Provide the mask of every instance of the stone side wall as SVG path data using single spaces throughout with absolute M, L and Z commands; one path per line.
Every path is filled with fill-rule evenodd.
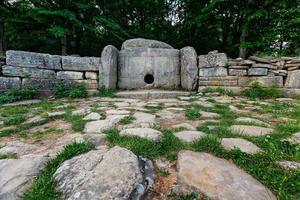
M 55 80 L 61 80 L 67 83 L 75 82 L 84 83 L 89 91 L 92 92 L 96 90 L 98 86 L 98 72 L 101 65 L 101 59 L 97 57 L 85 57 L 63 56 L 45 54 L 20 51 L 6 51 L 6 62 L 0 61 L 1 66 L 0 71 L 0 91 L 2 91 L 13 87 L 32 86 L 40 87 L 42 95 L 50 95 Z
M 262 86 L 269 87 L 274 85 L 287 90 L 291 88 L 294 89 L 300 89 L 300 58 L 294 57 L 284 57 L 277 59 L 269 59 L 252 56 L 245 60 L 240 58 L 234 59 L 228 59 L 226 54 L 214 51 L 207 54 L 198 56 L 199 78 L 199 90 L 209 86 L 212 87 L 228 87 L 233 88 L 247 87 L 254 81 L 260 82 Z

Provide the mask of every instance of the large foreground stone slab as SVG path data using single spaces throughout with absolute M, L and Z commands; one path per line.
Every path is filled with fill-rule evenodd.
M 203 193 L 211 199 L 218 200 L 268 200 L 276 200 L 276 198 L 269 189 L 265 187 L 251 176 L 239 168 L 235 165 L 224 159 L 221 159 L 207 153 L 201 153 L 189 151 L 181 151 L 178 155 L 177 167 L 178 173 L 177 180 L 177 184 L 174 190 L 176 193 L 183 194 L 189 194 L 193 192 L 199 193 Z
M 43 167 L 47 160 L 47 158 L 42 156 L 37 156 L 35 157 L 31 157 L 19 159 L 8 159 L 0 160 L 0 199 L 7 200 L 14 200 L 19 199 L 20 195 L 22 195 L 30 186 L 35 176 L 39 171 Z
M 156 141 L 160 139 L 161 139 L 162 135 L 163 134 L 159 131 L 151 128 L 131 128 L 123 130 L 120 133 L 120 135 L 136 136 L 147 139 L 151 140 Z
M 192 47 L 185 47 L 180 50 L 181 70 L 181 87 L 184 89 L 190 90 L 194 90 L 196 88 L 198 76 L 197 58 L 197 54 L 194 48 Z
M 101 54 L 101 64 L 99 68 L 99 75 L 100 79 L 99 80 L 99 84 L 100 88 L 105 87 L 103 88 L 108 88 L 115 89 L 117 86 L 117 74 L 118 60 L 118 56 L 119 52 L 117 48 L 111 45 L 107 45 L 103 50 Z
M 146 39 L 142 38 L 134 38 L 136 39 L 131 39 L 127 40 L 123 43 L 121 48 L 122 50 L 136 48 L 156 48 L 169 49 L 173 49 L 173 47 L 168 44 L 167 43 L 155 40 Z
M 274 131 L 273 130 L 272 128 L 267 128 L 256 126 L 239 125 L 233 125 L 232 127 L 231 125 L 231 130 L 242 135 L 253 136 L 261 136 L 270 134 Z
M 56 55 L 44 54 L 31 52 L 10 50 L 6 52 L 6 64 L 8 65 L 21 67 L 30 68 L 40 68 L 44 69 L 61 70 L 61 56 Z
M 138 188 L 143 190 L 144 188 L 142 184 L 143 180 L 143 176 L 138 157 L 128 150 L 120 147 L 115 147 L 109 150 L 99 150 L 91 151 L 87 153 L 73 158 L 64 162 L 57 170 L 54 175 L 58 188 L 62 193 L 64 199 L 73 199 L 82 200 L 93 199 L 97 200 L 120 199 L 131 199 L 134 195 L 136 189 Z
M 62 56 L 62 66 L 63 70 L 74 71 L 98 71 L 101 64 L 100 58 L 96 57 L 82 57 L 66 56 Z
M 244 139 L 238 138 L 224 138 L 221 140 L 221 144 L 225 150 L 232 150 L 236 148 L 238 148 L 243 152 L 251 154 L 253 154 L 257 153 L 261 151 L 261 149 L 254 144 Z

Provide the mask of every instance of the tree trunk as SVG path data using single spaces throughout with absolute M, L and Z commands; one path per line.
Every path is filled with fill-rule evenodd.
M 64 36 L 61 37 L 61 55 L 67 55 L 67 36 L 65 33 Z
M 4 54 L 5 51 L 4 42 L 4 23 L 2 22 L 0 22 L 0 56 L 4 56 L 5 52 Z
M 248 36 L 248 26 L 246 25 L 245 24 L 242 28 L 242 32 L 240 38 L 239 56 L 241 58 L 246 59 L 247 53 L 247 48 L 244 46 L 247 38 Z

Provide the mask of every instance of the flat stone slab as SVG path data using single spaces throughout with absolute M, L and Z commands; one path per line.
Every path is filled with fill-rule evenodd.
M 241 151 L 246 153 L 253 154 L 260 152 L 261 152 L 261 149 L 254 144 L 244 139 L 238 138 L 223 138 L 221 141 L 221 145 L 222 145 L 224 149 L 229 151 L 235 149 L 235 148 L 239 148 Z
M 195 131 L 196 129 L 194 126 L 188 123 L 179 123 L 181 124 L 176 124 L 171 127 L 174 128 L 183 128 L 187 130 L 190 130 Z
M 251 199 L 260 200 L 276 200 L 276 198 L 272 193 L 272 192 L 251 176 L 227 160 L 219 158 L 207 153 L 194 152 L 190 151 L 180 151 L 178 155 L 177 168 L 178 173 L 177 178 L 177 184 L 174 189 L 175 193 L 179 194 L 202 193 L 211 199 L 218 200 L 222 200 L 226 199 L 231 200 Z
M 261 136 L 270 134 L 274 131 L 273 130 L 272 128 L 267 128 L 256 126 L 238 125 L 234 125 L 230 127 L 232 131 L 233 131 L 242 135 L 253 136 Z
M 89 114 L 82 119 L 85 120 L 89 120 L 87 121 L 92 120 L 90 121 L 95 120 L 100 120 L 101 116 L 99 113 L 97 113 L 93 112 Z
M 270 126 L 269 124 L 260 120 L 252 118 L 244 117 L 240 117 L 238 118 L 234 121 L 239 122 L 254 123 L 259 125 L 268 126 L 266 127 Z
M 47 158 L 42 156 L 34 156 L 36 157 L 31 157 L 19 159 L 6 159 L 0 160 L 0 199 L 11 200 L 19 199 L 20 195 L 22 195 L 30 186 L 35 177 L 41 168 L 43 167 L 47 160 Z
M 159 131 L 151 128 L 128 128 L 130 129 L 125 129 L 120 132 L 120 135 L 139 136 L 137 137 L 145 138 L 151 140 L 156 141 L 160 139 L 161 139 L 162 135 L 163 134 Z
M 17 156 L 21 156 L 27 154 L 32 151 L 36 149 L 38 147 L 32 144 L 28 144 L 18 141 L 9 141 L 5 143 L 0 143 L 0 147 L 3 147 L 1 148 L 0 149 L 0 155 L 9 154 L 16 154 Z
M 277 163 L 279 164 L 279 165 L 284 168 L 291 171 L 300 169 L 300 164 L 299 162 L 291 161 L 281 161 Z
M 211 112 L 207 112 L 202 111 L 198 112 L 201 114 L 201 118 L 204 119 L 216 119 L 220 117 L 220 115 L 216 113 Z
M 293 134 L 291 138 L 289 139 L 293 142 L 292 143 L 300 144 L 300 132 Z
M 204 132 L 198 131 L 183 131 L 179 132 L 173 134 L 182 141 L 185 142 L 190 143 L 195 141 L 206 135 Z
M 100 133 L 105 130 L 111 128 L 112 128 L 125 116 L 123 115 L 112 115 L 110 116 L 109 116 L 104 120 L 91 121 L 86 123 L 84 130 L 85 133 Z
M 10 106 L 15 106 L 26 105 L 37 104 L 41 102 L 41 100 L 36 99 L 34 100 L 28 100 L 20 101 L 12 103 L 1 105 L 5 107 Z
M 181 91 L 175 91 L 157 90 L 137 90 L 135 91 L 120 91 L 115 94 L 117 97 L 128 98 L 146 99 L 157 98 L 174 98 L 178 96 L 185 96 L 189 95 L 189 92 Z
M 73 158 L 64 162 L 57 170 L 54 175 L 54 179 L 56 180 L 58 189 L 62 192 L 63 199 L 79 199 L 83 200 L 88 199 L 96 199 L 100 200 L 115 199 L 129 199 L 137 187 L 144 187 L 140 184 L 143 182 L 143 175 L 139 165 L 138 157 L 128 150 L 120 147 L 114 147 L 109 150 L 104 149 L 91 151 L 85 154 Z

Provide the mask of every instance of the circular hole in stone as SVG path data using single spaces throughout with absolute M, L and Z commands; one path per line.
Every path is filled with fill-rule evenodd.
M 144 79 L 145 83 L 150 84 L 152 84 L 154 82 L 154 78 L 153 75 L 149 74 L 145 75 Z

